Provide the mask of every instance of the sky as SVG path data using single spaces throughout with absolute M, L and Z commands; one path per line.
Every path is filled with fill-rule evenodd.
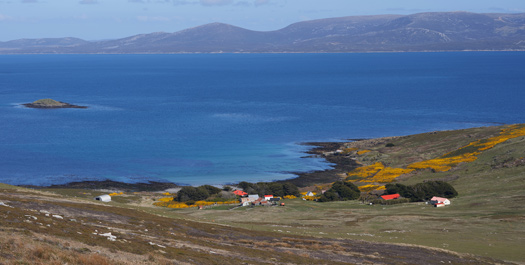
M 26 38 L 43 38 L 74 37 L 92 41 L 121 38 L 139 34 L 157 32 L 176 32 L 184 29 L 215 22 L 225 23 L 253 30 L 266 31 L 276 30 L 301 21 L 325 18 L 362 15 L 393 14 L 410 14 L 422 12 L 464 11 L 480 13 L 525 13 L 525 0 L 0 0 L 0 41 L 5 41 Z

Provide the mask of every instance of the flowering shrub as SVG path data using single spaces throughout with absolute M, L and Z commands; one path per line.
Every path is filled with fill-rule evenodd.
M 122 195 L 125 193 L 121 192 L 119 193 L 110 193 L 109 196 L 115 196 Z
M 303 198 L 302 196 L 303 200 L 312 201 L 316 200 L 320 198 L 320 196 L 303 196 Z
M 371 150 L 362 150 L 357 152 L 358 155 L 362 155 L 366 153 L 371 152 Z
M 386 167 L 379 171 L 378 173 L 373 176 L 371 176 L 360 181 L 361 182 L 368 182 L 383 183 L 387 183 L 391 182 L 396 178 L 404 174 L 406 174 L 411 172 L 415 169 L 410 169 L 396 168 Z
M 297 197 L 293 195 L 287 195 L 282 197 L 285 199 L 296 199 Z
M 442 172 L 450 170 L 452 167 L 465 162 L 470 162 L 475 161 L 480 153 L 476 152 L 471 153 L 467 153 L 462 155 L 450 157 L 441 157 L 414 163 L 409 165 L 408 168 L 413 169 L 421 169 L 430 168 L 437 172 Z
M 390 167 L 386 167 L 380 162 L 375 163 L 375 164 L 363 167 L 358 168 L 347 174 L 347 180 L 358 180 L 361 182 L 370 182 L 385 183 L 392 182 L 393 180 L 401 175 L 409 173 L 415 169 L 392 168 Z
M 164 202 L 169 202 L 174 200 L 174 198 L 172 197 L 167 197 L 163 198 L 160 198 L 159 201 Z
M 430 168 L 438 172 L 442 172 L 450 170 L 452 167 L 462 163 L 475 161 L 481 152 L 491 148 L 498 144 L 517 137 L 525 136 L 525 127 L 521 125 L 513 125 L 501 131 L 500 135 L 486 139 L 478 140 L 456 150 L 448 153 L 438 158 L 417 162 L 409 165 L 408 168 L 415 169 L 421 169 Z
M 353 151 L 357 151 L 359 149 L 355 147 L 351 148 L 345 148 L 343 151 L 344 154 L 347 154 Z
M 370 192 L 376 190 L 385 190 L 385 186 L 376 185 L 370 184 L 366 184 L 368 185 L 365 185 L 358 187 L 361 192 Z
M 348 179 L 355 178 L 368 178 L 366 177 L 372 176 L 381 170 L 385 167 L 380 161 L 376 163 L 368 166 L 360 167 L 356 169 L 351 172 L 347 173 Z

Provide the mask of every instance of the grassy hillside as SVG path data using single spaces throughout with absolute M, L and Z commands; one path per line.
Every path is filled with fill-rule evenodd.
M 514 262 L 525 262 L 525 255 L 522 250 L 525 243 L 525 159 L 525 135 L 501 143 L 481 152 L 473 162 L 460 164 L 445 172 L 418 170 L 399 177 L 394 180 L 408 185 L 428 180 L 444 180 L 452 184 L 459 193 L 459 197 L 452 199 L 452 206 L 435 208 L 423 203 L 412 203 L 387 206 L 363 204 L 357 201 L 321 203 L 305 201 L 298 199 L 286 200 L 286 207 L 245 207 L 233 209 L 224 206 L 202 210 L 190 209 L 170 209 L 151 206 L 163 194 L 151 192 L 126 193 L 114 197 L 112 202 L 106 204 L 93 201 L 93 197 L 108 191 L 65 189 L 29 190 L 0 184 L 0 253 L 4 264 L 63 264 L 129 264 L 133 263 L 156 264 L 223 264 L 241 263 L 260 264 L 361 263 L 394 264 L 402 263 L 415 264 L 469 263 L 480 264 L 500 263 L 504 260 Z M 347 151 L 344 156 L 365 166 L 380 162 L 389 167 L 406 167 L 413 163 L 442 156 L 478 140 L 498 136 L 504 127 L 488 127 L 454 131 L 437 132 L 401 137 L 394 137 L 339 144 L 333 148 Z M 117 238 L 110 242 L 108 233 Z
M 433 172 L 429 170 L 422 170 L 399 177 L 396 181 L 405 184 L 413 184 L 429 180 L 444 180 L 452 184 L 459 193 L 459 197 L 452 200 L 452 206 L 443 208 L 434 208 L 422 203 L 415 203 L 387 206 L 369 206 L 355 201 L 324 203 L 306 202 L 299 199 L 287 202 L 287 208 L 241 209 L 230 211 L 217 211 L 183 212 L 187 215 L 201 219 L 211 219 L 226 224 L 265 231 L 276 231 L 285 234 L 295 234 L 329 238 L 347 238 L 378 242 L 402 243 L 420 245 L 514 261 L 525 262 L 525 253 L 521 250 L 525 243 L 525 197 L 522 193 L 525 189 L 525 137 L 521 136 L 504 142 L 482 152 L 474 162 L 460 164 L 446 172 Z M 435 132 L 409 136 L 368 140 L 344 144 L 340 148 L 356 148 L 371 151 L 361 155 L 352 157 L 364 165 L 380 162 L 392 167 L 404 167 L 413 162 L 435 158 L 464 146 L 476 140 L 497 136 L 503 127 L 489 127 L 455 131 Z M 393 143 L 393 147 L 385 147 L 389 143 Z

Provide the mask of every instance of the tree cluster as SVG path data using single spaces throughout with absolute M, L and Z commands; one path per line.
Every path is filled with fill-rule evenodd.
M 219 194 L 222 190 L 213 186 L 209 185 L 204 185 L 197 187 L 187 186 L 183 187 L 178 193 L 177 191 L 177 195 L 174 199 L 177 201 L 181 202 L 196 201 L 205 200 L 209 197 L 213 195 Z
M 249 194 L 257 194 L 261 196 L 265 195 L 282 196 L 290 195 L 299 196 L 300 194 L 298 188 L 294 184 L 287 182 L 283 183 L 273 182 L 265 182 L 251 183 L 242 181 L 237 185 Z
M 400 194 L 402 197 L 410 199 L 413 202 L 424 201 L 428 201 L 434 196 L 449 198 L 457 197 L 458 193 L 449 183 L 442 181 L 429 181 L 420 183 L 413 185 L 409 185 L 409 186 L 397 183 L 395 184 L 385 184 L 386 194 Z
M 344 181 L 336 181 L 329 190 L 328 190 L 320 197 L 318 201 L 321 202 L 335 201 L 352 200 L 358 199 L 360 196 L 360 192 L 357 186 L 350 182 Z

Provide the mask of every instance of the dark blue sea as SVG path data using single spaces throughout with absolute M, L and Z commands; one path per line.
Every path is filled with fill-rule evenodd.
M 405 135 L 433 131 L 525 122 L 525 52 L 465 52 L 457 53 L 300 54 L 209 54 L 173 55 L 0 55 L 0 183 L 46 185 L 76 181 L 109 179 L 127 182 L 164 181 L 193 185 L 234 183 L 240 181 L 268 181 L 295 177 L 289 173 L 326 169 L 331 165 L 320 159 L 304 158 L 307 148 L 299 143 L 313 141 L 339 141 L 347 139 Z M 49 98 L 90 107 L 86 109 L 29 109 L 19 105 L 42 98 Z

